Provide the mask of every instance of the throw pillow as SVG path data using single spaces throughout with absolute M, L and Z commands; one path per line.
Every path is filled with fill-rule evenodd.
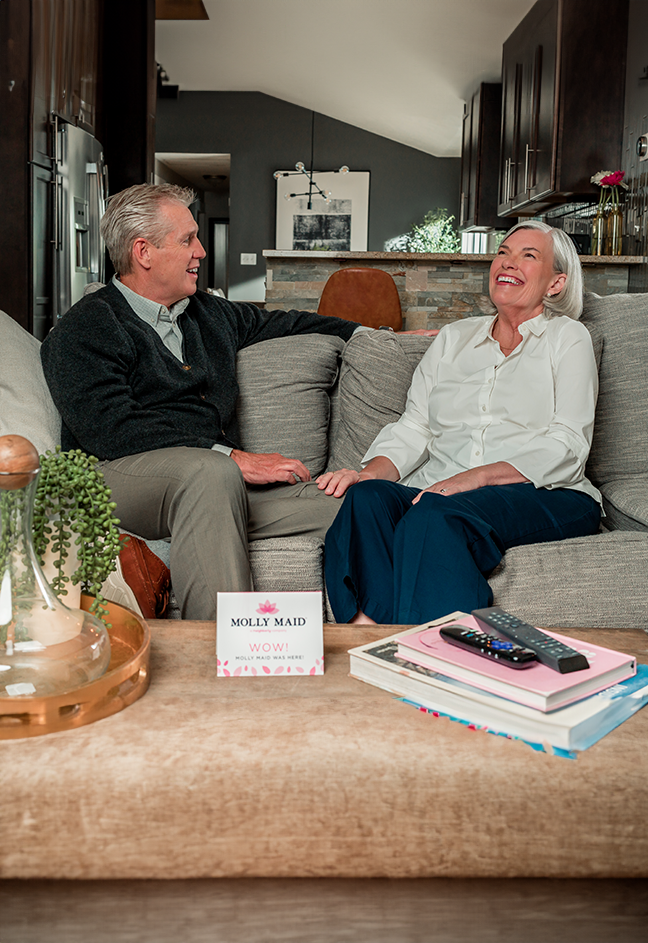
M 599 371 L 599 390 L 593 440 L 586 471 L 587 476 L 595 486 L 603 490 L 606 483 L 620 479 L 648 475 L 648 294 L 617 294 L 601 297 L 593 293 L 585 293 L 582 321 L 591 332 L 596 346 L 597 339 L 603 339 Z
M 380 430 L 386 425 L 397 420 L 404 411 L 407 394 L 415 368 L 435 338 L 418 335 L 406 335 L 383 331 L 356 333 L 347 344 L 342 359 L 336 406 L 336 421 L 328 465 L 328 470 L 336 470 L 343 467 L 359 469 L 362 458 Z
M 345 345 L 341 338 L 313 334 L 294 336 L 266 341 L 242 350 L 237 354 L 237 375 L 240 391 L 237 407 L 238 421 L 243 449 L 254 452 L 279 452 L 287 457 L 300 459 L 314 477 L 324 471 L 328 452 L 328 439 L 331 408 L 330 393 L 337 379 L 340 357 Z
M 0 311 L 0 435 L 17 434 L 29 439 L 41 454 L 48 450 L 52 450 L 60 443 L 61 425 L 60 417 L 52 400 L 43 373 L 40 358 L 40 342 L 4 312 Z

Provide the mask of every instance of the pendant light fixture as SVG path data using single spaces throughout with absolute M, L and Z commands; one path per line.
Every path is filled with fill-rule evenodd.
M 289 200 L 295 197 L 308 196 L 308 209 L 312 210 L 314 197 L 321 197 L 326 203 L 330 205 L 332 193 L 322 189 L 314 179 L 314 134 L 315 112 L 311 111 L 311 142 L 310 169 L 306 170 L 304 163 L 299 160 L 295 166 L 295 171 L 275 171 L 273 176 L 277 180 L 282 177 L 295 176 L 305 176 L 308 181 L 308 190 L 300 193 L 285 193 L 285 199 Z M 345 174 L 349 173 L 349 167 L 344 165 L 338 169 L 327 172 Z M 327 171 L 318 171 L 322 173 Z

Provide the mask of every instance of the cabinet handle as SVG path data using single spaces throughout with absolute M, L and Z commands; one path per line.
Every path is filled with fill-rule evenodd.
M 465 218 L 465 194 L 462 190 L 460 200 L 460 225 L 463 225 Z
M 530 191 L 531 187 L 529 180 L 529 160 L 530 154 L 535 153 L 535 149 L 531 148 L 527 143 L 526 147 L 525 166 L 525 186 L 524 188 L 526 192 Z
M 55 251 L 61 251 L 62 229 L 62 213 L 61 180 L 57 169 L 55 169 L 53 182 L 53 237 L 51 241 L 54 246 Z
M 511 160 L 509 162 L 509 172 L 508 199 L 512 201 L 514 199 L 513 186 L 513 169 L 517 164 Z
M 507 158 L 505 162 L 504 180 L 503 195 L 503 203 L 507 203 L 509 199 L 509 172 L 510 158 Z

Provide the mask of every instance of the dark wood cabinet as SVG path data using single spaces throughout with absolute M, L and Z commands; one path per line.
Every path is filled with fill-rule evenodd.
M 153 180 L 156 74 L 154 52 L 155 0 L 0 0 L 0 114 L 3 120 L 0 142 L 0 279 L 2 297 L 0 306 L 24 327 L 42 339 L 52 324 L 56 291 L 53 278 L 54 143 L 52 137 L 52 119 L 83 129 L 101 141 L 111 172 L 112 192 L 135 183 Z
M 459 231 L 495 228 L 503 222 L 497 218 L 497 182 L 499 158 L 499 143 L 501 116 L 501 83 L 483 83 L 466 104 L 463 121 L 461 182 Z
M 618 0 L 613 5 L 605 0 L 539 0 L 504 44 L 502 75 L 502 113 L 498 203 L 499 216 L 532 216 L 555 204 L 597 197 L 589 178 L 600 169 L 618 169 L 621 163 L 628 12 L 628 0 Z

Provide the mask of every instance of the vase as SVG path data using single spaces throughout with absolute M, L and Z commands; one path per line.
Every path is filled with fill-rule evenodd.
M 622 251 L 623 215 L 620 205 L 616 204 L 611 207 L 607 216 L 606 225 L 605 254 L 612 256 L 621 255 Z
M 33 508 L 39 470 L 39 456 L 31 443 L 19 436 L 4 436 L 2 440 L 2 468 L 0 472 L 0 697 L 40 697 L 66 693 L 100 677 L 107 670 L 110 660 L 110 642 L 106 627 L 98 618 L 79 609 L 68 608 L 57 598 L 44 576 L 33 547 L 32 534 Z M 18 462 L 7 459 L 8 450 L 17 446 L 21 450 Z
M 599 205 L 595 216 L 592 221 L 591 255 L 599 256 L 605 254 L 606 239 L 607 207 Z

